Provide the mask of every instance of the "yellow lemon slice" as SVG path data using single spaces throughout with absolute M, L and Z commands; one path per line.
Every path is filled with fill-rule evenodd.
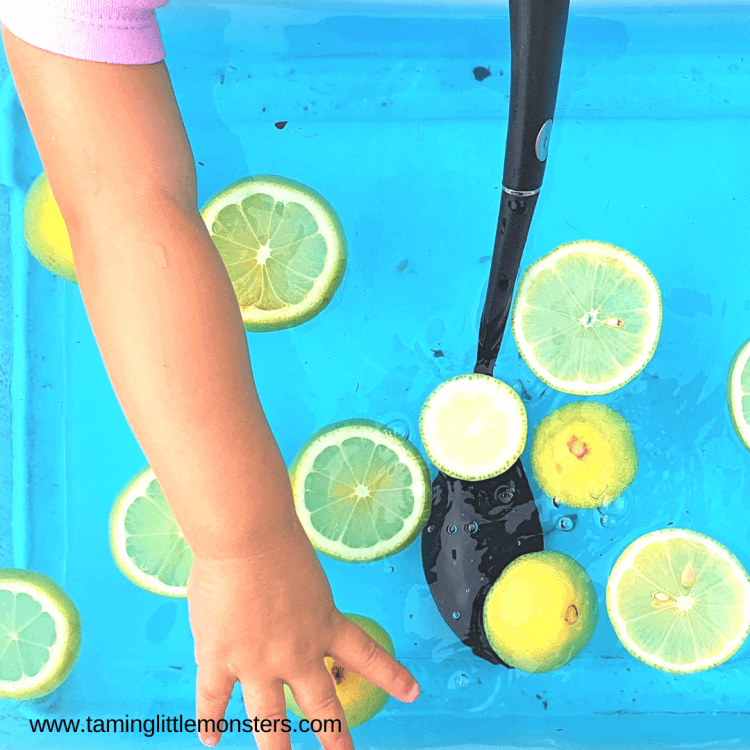
M 750 579 L 745 569 L 733 553 L 714 539 L 692 530 L 669 528 L 645 534 L 628 546 L 616 562 L 608 580 L 606 595 L 609 616 L 618 638 L 633 656 L 656 669 L 676 674 L 686 674 L 710 669 L 728 660 L 741 646 L 750 632 Z

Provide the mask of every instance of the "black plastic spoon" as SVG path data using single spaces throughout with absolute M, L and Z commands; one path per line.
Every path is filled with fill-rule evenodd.
M 510 0 L 511 76 L 510 112 L 504 164 L 503 190 L 486 299 L 480 325 L 477 361 L 474 372 L 492 376 L 509 314 L 517 273 L 545 171 L 549 139 L 555 107 L 570 0 Z M 496 477 L 476 482 L 460 480 L 439 472 L 432 486 L 432 514 L 422 534 L 423 569 L 441 615 L 464 644 L 490 663 L 508 665 L 497 656 L 489 644 L 482 623 L 482 609 L 489 589 L 510 562 L 522 554 L 543 550 L 544 541 L 539 514 L 520 458 L 509 470 Z

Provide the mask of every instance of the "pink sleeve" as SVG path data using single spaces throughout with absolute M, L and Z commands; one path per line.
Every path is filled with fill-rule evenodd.
M 148 64 L 163 61 L 165 54 L 154 8 L 165 6 L 170 0 L 0 0 L 0 21 L 10 32 L 30 44 L 69 57 L 100 62 L 124 64 Z

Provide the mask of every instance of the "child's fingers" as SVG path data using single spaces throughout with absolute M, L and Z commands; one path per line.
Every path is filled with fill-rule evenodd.
M 395 659 L 381 646 L 358 626 L 346 618 L 342 618 L 343 622 L 339 623 L 334 641 L 329 650 L 330 655 L 348 669 L 355 672 L 403 702 L 412 702 L 419 696 L 419 685 L 409 671 Z
M 209 666 L 199 666 L 197 674 L 196 709 L 197 728 L 201 742 L 206 746 L 215 746 L 221 738 L 221 733 L 216 727 L 219 720 L 224 718 L 227 705 L 231 695 L 236 678 Z
M 289 724 L 286 713 L 286 702 L 284 696 L 282 681 L 278 680 L 265 684 L 254 681 L 250 677 L 241 679 L 243 698 L 248 718 L 253 724 L 253 732 L 259 750 L 291 750 Z
M 319 668 L 301 679 L 291 681 L 289 685 L 299 706 L 311 724 L 307 727 L 315 731 L 323 750 L 354 750 L 344 711 L 338 698 L 331 676 L 322 659 Z

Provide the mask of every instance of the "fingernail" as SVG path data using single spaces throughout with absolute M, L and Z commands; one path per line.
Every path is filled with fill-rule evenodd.
M 420 688 L 419 684 L 415 683 L 413 687 L 407 695 L 405 699 L 409 702 L 416 700 L 420 693 Z
M 216 745 L 216 739 L 213 737 L 206 737 L 203 741 L 204 746 L 212 747 Z

